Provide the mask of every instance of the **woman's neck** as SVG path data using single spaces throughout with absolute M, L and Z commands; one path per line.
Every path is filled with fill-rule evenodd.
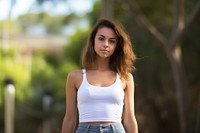
M 96 59 L 95 63 L 94 64 L 94 69 L 102 71 L 110 70 L 109 61 L 109 59 Z

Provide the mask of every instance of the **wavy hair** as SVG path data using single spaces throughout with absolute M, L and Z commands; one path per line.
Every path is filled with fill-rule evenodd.
M 135 62 L 136 57 L 135 53 L 134 53 L 132 48 L 132 44 L 130 40 L 129 36 L 125 31 L 123 27 L 120 23 L 115 23 L 109 20 L 105 19 L 100 19 L 96 24 L 92 30 L 88 39 L 87 43 L 83 52 L 82 59 L 82 67 L 84 67 L 87 69 L 92 69 L 94 65 L 96 57 L 96 54 L 94 48 L 94 43 L 95 37 L 99 29 L 104 27 L 109 28 L 113 30 L 117 37 L 117 45 L 115 50 L 113 54 L 111 55 L 109 64 L 111 69 L 112 70 L 118 73 L 122 78 L 127 79 L 129 73 L 132 73 L 135 68 L 133 64 L 134 60 Z

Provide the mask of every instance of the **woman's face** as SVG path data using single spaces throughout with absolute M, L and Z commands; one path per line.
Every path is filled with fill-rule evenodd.
M 103 27 L 99 29 L 98 30 L 95 37 L 94 43 L 95 51 L 98 56 L 102 58 L 109 58 L 114 52 L 117 45 L 117 37 L 113 30 L 111 28 Z

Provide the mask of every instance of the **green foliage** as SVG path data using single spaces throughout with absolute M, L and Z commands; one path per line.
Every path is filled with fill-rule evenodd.
M 65 101 L 65 84 L 68 72 L 78 68 L 78 66 L 73 62 L 68 61 L 67 59 L 54 57 L 54 55 L 43 51 L 35 52 L 31 59 L 32 65 L 31 63 L 31 68 L 27 69 L 27 64 L 23 57 L 17 57 L 18 52 L 16 48 L 11 48 L 7 50 L 0 49 L 0 74 L 1 72 L 0 79 L 0 84 L 3 88 L 3 83 L 6 78 L 11 78 L 14 80 L 16 89 L 16 97 L 17 101 L 16 112 L 17 116 L 16 119 L 23 122 L 27 121 L 27 126 L 30 126 L 30 128 L 35 128 L 30 125 L 40 126 L 36 124 L 39 124 L 43 118 L 41 117 L 43 112 L 42 107 L 42 96 L 46 90 L 51 91 L 55 103 L 53 104 L 58 108 L 54 110 L 52 116 L 55 112 L 57 114 L 56 118 L 61 119 L 63 116 L 63 114 L 58 112 L 64 109 Z M 3 108 L 3 102 L 4 92 L 2 87 L 1 89 L 0 98 L 0 105 L 1 111 Z M 26 131 L 19 130 L 20 126 L 17 126 L 16 129 L 18 132 L 22 132 Z M 27 110 L 26 114 L 25 115 L 23 109 Z M 31 116 L 29 112 L 35 112 L 36 114 L 33 113 Z M 1 118 L 4 116 L 0 114 Z M 35 117 L 35 120 L 32 118 Z M 59 101 L 59 103 L 56 102 Z M 32 130 L 35 131 L 37 130 Z
M 35 55 L 35 57 L 33 61 L 32 70 L 32 84 L 37 88 L 38 85 L 41 92 L 43 92 L 47 89 L 52 91 L 57 98 L 60 97 L 65 97 L 65 83 L 67 76 L 68 73 L 73 70 L 78 68 L 78 67 L 75 63 L 65 59 L 56 59 L 60 61 L 58 62 L 53 61 L 51 62 L 47 61 L 51 58 L 56 58 L 52 56 L 54 55 L 46 54 L 42 53 L 44 54 L 39 53 L 38 55 Z M 48 60 L 47 59 L 48 56 Z
M 87 39 L 89 34 L 88 31 L 82 31 L 78 30 L 72 37 L 71 35 L 71 40 L 69 44 L 67 46 L 66 44 L 65 50 L 65 54 L 66 58 L 72 61 L 76 64 L 80 66 L 81 66 L 81 58 L 80 60 L 82 52 L 82 51 L 85 45 L 86 45 Z
M 74 14 L 69 14 L 68 16 L 60 15 L 55 15 L 53 16 L 47 13 L 42 13 L 38 14 L 34 13 L 29 13 L 24 15 L 23 15 L 18 18 L 19 23 L 20 21 L 20 26 L 23 31 L 25 31 L 30 28 L 36 26 L 40 26 L 44 27 L 47 33 L 50 34 L 62 34 L 62 29 L 75 19 L 77 19 L 77 16 Z
M 11 34 L 18 34 L 22 31 L 21 30 L 18 26 L 18 25 L 17 21 L 15 21 L 11 20 L 13 21 L 6 20 L 2 20 L 4 21 L 0 21 L 0 33 L 3 34 L 5 32 Z
M 0 54 L 1 59 L 0 66 L 0 74 L 1 72 L 0 81 L 0 85 L 3 87 L 4 80 L 8 78 L 10 78 L 14 80 L 15 84 L 16 92 L 16 96 L 18 100 L 24 100 L 28 95 L 29 97 L 30 91 L 30 86 L 29 88 L 30 82 L 30 72 L 28 67 L 30 67 L 26 64 L 27 63 L 23 61 L 23 57 L 21 57 L 17 58 L 16 52 L 17 54 L 17 49 L 13 48 L 7 50 L 1 49 L 0 52 L 1 56 Z M 3 95 L 2 93 L 1 95 Z
M 99 18 L 101 10 L 101 1 L 96 1 L 93 6 L 93 10 L 85 15 L 89 18 L 90 22 L 90 25 L 91 27 L 94 26 L 94 25 Z
M 30 130 L 30 128 L 33 132 L 37 132 L 38 129 L 41 125 L 42 121 L 46 119 L 46 115 L 43 109 L 42 102 L 42 98 L 45 92 L 48 91 L 52 94 L 53 102 L 51 106 L 51 116 L 56 122 L 55 124 L 57 128 L 52 129 L 53 131 L 58 132 L 59 132 L 62 119 L 64 114 L 63 113 L 65 109 L 65 97 L 66 95 L 65 90 L 65 86 L 67 75 L 69 72 L 75 69 L 78 69 L 78 66 L 73 62 L 71 62 L 64 58 L 57 58 L 52 54 L 44 51 L 40 51 L 35 53 L 32 62 L 32 70 L 31 85 L 33 89 L 33 92 L 31 97 L 27 98 L 26 102 L 23 104 L 19 104 L 20 108 L 18 110 L 19 115 L 18 115 L 16 119 L 23 122 L 26 122 L 29 129 L 20 129 L 21 125 L 18 125 L 17 132 L 24 132 L 24 133 Z

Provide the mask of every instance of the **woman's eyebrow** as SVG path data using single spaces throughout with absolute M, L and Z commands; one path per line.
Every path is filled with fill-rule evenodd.
M 99 36 L 106 38 L 107 37 L 101 34 L 99 34 Z M 113 37 L 108 39 L 113 39 L 117 40 L 117 38 Z
M 105 38 L 105 36 L 101 34 L 97 35 Z

